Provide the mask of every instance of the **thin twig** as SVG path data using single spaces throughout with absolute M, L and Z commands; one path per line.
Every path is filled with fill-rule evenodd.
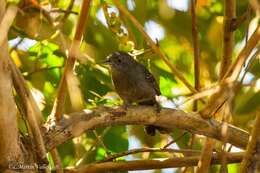
M 59 9 L 52 9 L 48 12 L 53 13 L 63 13 L 67 14 L 67 13 L 71 14 L 78 15 L 78 12 L 74 11 L 70 11 L 61 9 L 57 8 Z
M 183 134 L 178 137 L 167 144 L 162 148 L 165 149 L 171 145 L 175 143 L 185 135 L 189 133 L 188 132 L 184 132 Z
M 121 170 L 119 171 L 141 170 L 158 169 L 183 167 L 194 166 L 198 163 L 199 159 L 199 156 L 191 156 L 189 157 L 182 157 L 170 158 L 163 160 L 137 160 L 133 161 L 117 162 L 109 162 L 97 163 L 86 165 L 73 169 L 67 170 L 71 173 L 81 172 L 88 173 L 106 172 L 109 171 L 116 171 Z M 242 152 L 240 153 L 229 153 L 228 156 L 228 163 L 239 163 L 242 159 L 244 153 Z M 220 158 L 219 154 L 215 153 L 213 157 L 211 164 L 219 164 L 220 162 Z
M 18 46 L 23 42 L 24 38 L 20 38 L 18 42 L 12 47 L 11 48 L 9 51 L 9 53 L 12 53 L 13 50 L 17 49 Z
M 153 50 L 154 52 L 158 54 L 160 58 L 164 61 L 171 70 L 173 74 L 175 74 L 177 78 L 185 84 L 185 86 L 193 92 L 197 92 L 197 90 L 187 81 L 183 75 L 183 73 L 178 70 L 170 61 L 167 57 L 160 49 L 158 46 L 145 31 L 143 27 L 133 15 L 129 13 L 129 11 L 118 1 L 120 0 L 113 0 L 114 3 L 121 13 L 121 14 L 125 15 L 126 19 L 127 17 L 139 31 L 143 36 L 145 40 L 146 40 Z
M 232 21 L 235 19 L 236 15 L 236 1 L 234 0 L 225 0 L 224 3 L 224 22 L 223 49 L 223 53 L 221 63 L 219 78 L 220 81 L 224 76 L 226 72 L 230 66 L 232 62 L 232 56 L 234 44 L 234 36 L 232 26 Z
M 223 53 L 221 63 L 219 78 L 220 84 L 223 77 L 224 79 L 225 74 L 230 67 L 232 63 L 232 58 L 234 43 L 234 36 L 232 28 L 232 24 L 233 20 L 236 16 L 236 0 L 225 0 L 224 3 L 224 25 L 223 46 Z M 197 171 L 197 173 L 204 173 L 208 172 L 210 166 L 210 162 L 212 158 L 211 154 L 214 148 L 215 142 L 216 141 L 210 138 L 206 138 L 206 140 L 200 160 Z M 218 96 L 219 93 L 214 94 L 216 95 L 212 95 L 206 108 L 202 111 L 201 115 L 204 117 L 209 113 L 215 115 L 217 112 L 226 102 L 225 100 L 214 100 L 214 98 Z M 221 156 L 222 167 L 224 170 L 226 163 L 226 154 L 225 154 Z M 223 140 L 224 142 L 224 147 L 225 145 L 227 136 L 226 138 L 225 136 Z M 219 115 L 221 116 L 216 118 L 220 120 L 221 120 L 223 115 Z M 224 136 L 228 133 L 226 132 Z M 217 103 L 220 102 L 219 104 Z M 226 123 L 225 121 L 224 124 Z
M 35 73 L 46 71 L 56 69 L 61 69 L 64 67 L 62 66 L 54 66 L 50 67 L 40 68 L 26 74 L 25 76 L 29 77 L 30 76 L 34 74 Z
M 239 75 L 240 72 L 243 66 L 243 65 L 247 59 L 248 59 L 251 52 L 259 42 L 260 38 L 260 28 L 259 23 L 255 31 L 249 39 L 247 43 L 243 49 L 242 49 L 233 65 L 231 66 L 230 67 L 225 74 L 224 78 L 227 82 L 231 82 L 236 80 Z
M 234 44 L 234 40 L 233 31 L 231 27 L 232 26 L 232 22 L 236 15 L 236 9 L 235 0 L 225 0 L 224 3 L 224 22 L 223 49 L 223 53 L 221 63 L 219 78 L 219 82 L 223 78 L 227 70 L 230 66 L 232 62 L 232 56 Z M 215 144 L 215 140 L 208 138 L 206 138 L 206 140 L 200 160 L 197 171 L 195 172 L 200 173 L 207 173 L 210 166 L 210 162 L 212 158 L 211 154 Z M 216 93 L 216 95 L 212 95 L 206 108 L 202 111 L 201 115 L 204 117 L 208 114 L 207 112 L 212 113 L 213 109 L 212 111 L 211 105 L 214 105 L 215 112 L 213 112 L 214 116 L 218 110 L 222 107 L 225 102 L 220 103 L 220 105 L 216 105 L 217 101 L 214 100 L 214 98 L 219 93 Z M 221 161 L 225 160 L 225 155 L 223 155 Z M 206 109 L 208 111 L 204 113 Z M 218 118 L 221 119 L 223 118 Z
M 251 136 L 249 142 L 247 146 L 246 152 L 244 156 L 243 160 L 240 167 L 240 173 L 251 172 L 257 172 L 256 169 L 258 163 L 256 162 L 260 162 L 259 158 L 260 158 L 259 148 L 260 144 L 260 137 L 259 133 L 260 129 L 260 116 L 259 109 L 258 112 L 256 114 L 256 118 L 254 126 L 252 130 Z
M 78 167 L 78 165 L 82 165 L 84 162 L 88 157 L 92 150 L 96 147 L 99 142 L 99 141 L 97 138 L 95 141 L 88 150 L 83 156 L 76 164 Z M 106 126 L 105 130 L 101 133 L 100 138 L 103 138 L 109 130 L 110 130 L 111 126 L 107 127 Z
M 222 124 L 223 124 L 221 133 L 222 139 L 222 149 L 221 154 L 222 152 L 221 157 L 222 157 L 221 160 L 222 164 L 221 162 L 221 173 L 227 173 L 227 153 L 226 148 L 227 144 L 227 140 L 229 133 L 228 135 L 227 129 L 228 123 L 231 115 L 230 113 L 230 109 L 229 111 L 230 107 L 231 103 L 230 104 L 231 99 L 230 98 L 224 106 L 228 107 L 223 109 L 226 110 L 221 113 L 223 113 L 222 120 Z
M 231 98 L 233 91 L 233 89 L 239 84 L 236 81 L 240 73 L 243 66 L 248 58 L 250 58 L 250 54 L 259 42 L 260 38 L 260 26 L 258 25 L 255 31 L 252 35 L 248 41 L 248 42 L 241 51 L 238 56 L 235 62 L 232 66 L 231 65 L 223 78 L 219 83 L 220 88 L 218 92 L 211 96 L 208 102 L 208 105 L 201 111 L 200 112 L 202 117 L 206 118 L 210 118 L 208 116 L 217 111 L 217 109 L 221 107 L 225 102 Z
M 247 9 L 239 18 L 238 18 L 234 20 L 233 21 L 231 25 L 231 29 L 234 31 L 242 25 L 250 16 L 252 12 L 252 9 L 249 5 Z
M 92 0 L 84 0 L 82 5 L 80 15 L 78 21 L 77 28 L 76 26 L 76 31 L 73 42 L 72 43 L 72 47 L 68 58 L 65 65 L 63 74 L 59 85 L 57 97 L 55 102 L 54 105 L 52 113 L 53 114 L 57 122 L 58 121 L 62 118 L 63 108 L 65 103 L 66 93 L 66 78 L 67 74 L 72 73 L 75 62 L 76 61 L 75 56 L 75 50 L 78 49 L 85 30 L 86 23 L 91 1 Z
M 71 11 L 74 5 L 75 0 L 70 0 L 70 2 L 66 10 L 64 11 Z M 66 19 L 67 19 L 70 14 L 71 13 L 65 13 L 62 19 L 61 20 L 62 23 L 64 23 Z
M 106 162 L 114 160 L 117 158 L 119 158 L 125 156 L 139 153 L 148 152 L 160 152 L 177 153 L 182 153 L 184 155 L 188 154 L 191 155 L 199 155 L 201 152 L 198 150 L 181 149 L 177 149 L 161 148 L 141 148 L 137 149 L 133 149 L 118 153 L 111 155 L 104 159 L 96 162 L 97 163 Z
M 243 76 L 242 76 L 240 81 L 241 81 L 242 84 L 243 82 L 245 77 L 253 62 L 259 55 L 260 57 L 260 47 L 259 47 L 252 56 L 248 63 L 247 62 L 247 66 L 245 68 Z
M 56 172 L 57 173 L 63 173 L 64 172 L 63 169 L 61 160 L 59 156 L 58 150 L 56 149 L 57 148 L 53 149 L 50 151 L 53 161 L 55 165 L 54 164 Z
M 94 134 L 96 137 L 99 143 L 100 145 L 101 143 L 101 145 L 104 149 L 106 153 L 106 155 L 107 157 L 110 153 L 106 146 L 105 145 L 103 141 L 101 136 L 95 131 L 97 130 L 93 130 Z
M 200 53 L 199 47 L 198 32 L 197 24 L 196 13 L 196 0 L 191 0 L 191 7 L 192 25 L 192 31 L 193 45 L 194 63 L 194 74 L 195 88 L 198 92 L 200 89 L 200 63 L 199 59 Z M 197 100 L 195 100 L 193 106 L 193 111 L 197 112 Z
M 215 140 L 211 138 L 206 138 L 206 140 L 203 148 L 202 153 L 199 160 L 198 164 L 198 168 L 196 172 L 197 173 L 207 173 L 210 166 L 210 165 L 212 158 L 212 152 L 214 148 Z

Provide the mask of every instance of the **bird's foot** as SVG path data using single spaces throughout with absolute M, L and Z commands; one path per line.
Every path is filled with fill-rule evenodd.
M 161 109 L 161 108 L 160 104 L 156 102 L 154 105 L 156 112 L 156 113 L 160 113 Z
M 129 103 L 124 103 L 122 106 L 122 108 L 126 111 L 128 110 L 126 109 L 132 105 Z

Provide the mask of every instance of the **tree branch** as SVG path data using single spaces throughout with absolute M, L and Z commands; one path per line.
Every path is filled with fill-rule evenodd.
M 252 12 L 252 8 L 249 6 L 247 10 L 238 18 L 237 18 L 233 21 L 231 25 L 231 29 L 234 31 L 242 25 L 250 16 Z
M 71 113 L 67 118 L 63 118 L 60 122 L 49 122 L 45 124 L 45 133 L 44 137 L 47 150 L 49 150 L 59 145 L 72 138 L 80 135 L 86 131 L 94 129 L 99 127 L 103 127 L 115 125 L 125 125 L 129 124 L 146 125 L 154 125 L 170 129 L 177 128 L 189 131 L 189 132 L 202 135 L 220 140 L 222 139 L 221 133 L 222 125 L 221 123 L 214 120 L 207 120 L 200 118 L 200 115 L 196 113 L 186 113 L 180 110 L 176 110 L 172 109 L 164 108 L 158 114 L 153 106 L 131 106 L 126 111 L 121 108 L 100 107 L 90 110 L 86 110 L 81 112 Z M 227 142 L 233 145 L 241 148 L 245 148 L 247 144 L 249 137 L 248 133 L 238 128 L 228 124 L 227 137 Z
M 198 32 L 197 24 L 196 11 L 196 0 L 191 0 L 191 7 L 192 25 L 192 29 L 193 45 L 194 63 L 194 74 L 195 88 L 198 92 L 200 89 L 200 63 L 199 59 L 200 53 L 199 47 Z M 198 111 L 197 110 L 197 100 L 194 100 L 193 109 L 194 112 Z
M 223 52 L 220 70 L 220 75 L 219 80 L 221 80 L 224 76 L 226 72 L 230 66 L 232 62 L 232 56 L 234 44 L 234 38 L 232 26 L 232 22 L 235 17 L 236 17 L 236 0 L 225 0 L 224 3 L 224 31 L 223 48 Z
M 120 171 L 141 170 L 159 169 L 168 168 L 174 168 L 192 166 L 198 165 L 197 164 L 199 160 L 199 156 L 191 156 L 189 157 L 183 157 L 171 158 L 163 160 L 143 160 L 114 162 L 110 162 L 98 163 L 82 166 L 78 168 L 70 169 L 69 169 L 64 172 L 69 173 L 83 172 L 86 173 L 101 173 L 109 171 Z M 242 152 L 240 153 L 231 153 L 227 154 L 227 159 L 228 163 L 239 163 L 242 159 L 244 153 Z M 215 153 L 212 159 L 211 164 L 218 164 L 222 161 L 220 155 Z
M 9 172 L 4 170 L 9 168 L 10 162 L 24 162 L 24 156 L 19 144 L 19 136 L 18 125 L 16 117 L 17 112 L 13 96 L 12 89 L 11 70 L 8 64 L 9 64 L 8 55 L 9 57 L 7 35 L 3 35 L 8 33 L 9 26 L 6 33 L 1 33 L 0 38 L 4 40 L 0 44 L 0 102 L 0 139 L 1 137 L 0 144 L 0 172 Z M 6 4 L 5 0 L 0 0 L 0 15 L 1 27 L 3 22 L 3 17 L 7 15 L 7 11 L 14 10 L 14 7 L 10 7 L 6 11 Z M 16 9 L 15 12 L 16 14 Z
M 183 149 L 177 149 L 161 148 L 140 148 L 138 149 L 133 149 L 129 150 L 119 153 L 113 154 L 100 161 L 98 161 L 98 163 L 103 162 L 112 161 L 117 158 L 133 154 L 141 153 L 146 152 L 160 152 L 177 153 L 182 153 L 184 155 L 188 155 L 186 154 L 193 155 L 197 155 L 201 153 L 199 150 Z
M 251 133 L 250 140 L 247 146 L 246 152 L 244 156 L 243 160 L 240 167 L 240 173 L 249 172 L 257 172 L 256 168 L 260 161 L 260 155 L 259 151 L 260 141 L 260 133 L 259 135 L 260 127 L 260 113 L 258 112 L 256 116 L 256 118 L 254 126 Z
M 6 41 L 9 29 L 12 24 L 17 12 L 17 7 L 13 5 L 10 5 L 7 9 L 2 19 L 2 16 L 0 16 L 1 20 L 0 27 L 0 31 L 1 35 L 0 40 L 0 46 Z
M 86 19 L 88 15 L 91 0 L 84 0 L 82 3 L 81 10 L 76 29 L 76 31 L 69 55 L 64 68 L 64 73 L 62 77 L 59 85 L 57 99 L 55 102 L 52 113 L 57 121 L 61 119 L 62 118 L 63 108 L 65 103 L 66 93 L 66 87 L 69 85 L 66 85 L 66 81 L 68 81 L 68 76 L 69 76 L 74 79 L 73 77 L 74 77 L 73 73 L 72 73 L 74 65 L 76 61 L 76 50 L 79 49 L 80 43 L 82 39 L 86 24 Z M 76 91 L 74 92 L 80 93 L 80 91 Z M 73 101 L 71 99 L 71 101 L 73 105 Z M 76 107 L 79 107 L 83 105 L 80 105 Z
M 259 23 L 255 31 L 249 39 L 247 43 L 243 49 L 242 49 L 233 65 L 228 69 L 224 77 L 228 79 L 229 80 L 226 80 L 231 82 L 236 80 L 241 70 L 243 65 L 249 56 L 251 52 L 256 46 L 259 42 L 260 38 L 260 28 Z

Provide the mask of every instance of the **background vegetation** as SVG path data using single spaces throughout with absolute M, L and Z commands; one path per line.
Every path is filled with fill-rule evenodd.
M 113 89 L 108 68 L 101 63 L 107 56 L 115 51 L 122 50 L 130 52 L 153 73 L 159 84 L 162 95 L 159 98 L 160 104 L 164 107 L 172 108 L 188 112 L 204 110 L 209 99 L 216 93 L 214 89 L 222 86 L 220 82 L 221 78 L 236 59 L 252 34 L 259 24 L 259 5 L 256 1 L 240 0 L 236 2 L 235 7 L 236 14 L 232 18 L 235 29 L 231 36 L 234 40 L 230 47 L 224 40 L 224 24 L 228 17 L 224 15 L 226 8 L 222 0 L 197 0 L 193 14 L 191 0 L 132 0 L 112 1 L 92 0 L 84 12 L 88 17 L 84 18 L 87 27 L 77 25 L 83 1 L 73 0 L 44 0 L 40 1 L 27 0 L 17 2 L 7 1 L 9 6 L 14 3 L 18 5 L 18 11 L 8 33 L 9 52 L 12 59 L 21 72 L 24 78 L 46 121 L 56 113 L 56 118 L 60 116 L 53 105 L 60 91 L 68 94 L 60 112 L 68 113 L 103 106 L 117 106 L 123 103 Z M 177 128 L 170 134 L 161 134 L 157 133 L 155 137 L 147 136 L 143 130 L 143 126 L 131 125 L 132 126 L 118 125 L 85 132 L 85 133 L 62 144 L 57 149 L 63 168 L 83 165 L 104 159 L 110 155 L 132 149 L 145 147 L 160 148 L 172 141 L 177 140 L 168 148 L 202 150 L 205 142 L 205 137 L 192 134 Z M 238 127 L 250 132 L 253 126 L 256 115 L 259 111 L 260 97 L 260 74 L 259 47 L 256 46 L 246 60 L 239 75 L 235 80 L 236 86 L 227 91 L 225 98 L 232 98 L 220 106 L 220 121 L 224 120 Z M 162 159 L 183 155 L 161 152 L 143 152 L 116 158 L 120 160 Z M 28 124 L 23 115 L 23 102 L 17 90 L 14 94 L 19 109 L 18 114 L 18 123 L 20 134 L 28 136 Z M 68 77 L 67 88 L 61 90 L 60 83 L 68 57 L 76 58 L 73 73 L 76 77 Z M 193 172 L 192 168 L 175 168 L 173 169 L 159 169 L 146 172 Z M 141 32 L 138 27 L 124 11 L 118 10 L 120 4 L 141 24 L 148 36 Z M 160 52 L 180 73 L 190 85 L 195 86 L 192 91 L 179 76 L 163 59 Z M 223 56 L 228 57 L 223 48 L 225 45 L 230 53 L 230 63 L 225 67 L 221 66 Z M 227 168 L 230 173 L 239 171 L 239 163 L 235 164 L 228 164 Z M 215 142 L 214 151 L 222 152 L 222 142 Z M 220 166 L 211 166 L 209 172 L 218 172 L 222 170 Z M 241 150 L 226 144 L 224 148 L 232 152 Z M 51 168 L 54 168 L 55 161 L 48 153 L 48 158 Z M 81 37 L 78 33 L 80 27 L 83 35 L 79 48 L 77 44 Z M 149 36 L 153 40 L 154 46 L 149 40 Z M 67 76 L 74 65 L 70 66 Z M 200 101 L 193 99 L 198 96 Z M 194 51 L 197 56 L 194 61 Z M 192 15 L 197 21 L 192 20 Z M 221 95 L 214 99 L 222 98 Z M 201 92 L 195 94 L 196 90 Z M 193 63 L 197 61 L 197 66 Z

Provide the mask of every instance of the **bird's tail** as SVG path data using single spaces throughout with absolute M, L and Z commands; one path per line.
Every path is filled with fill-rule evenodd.
M 145 131 L 148 135 L 153 136 L 155 136 L 156 132 L 156 126 L 150 125 L 149 126 L 145 126 Z
M 170 131 L 172 130 L 168 129 L 165 128 L 152 125 L 147 125 L 149 126 L 145 126 L 145 131 L 148 135 L 155 136 L 156 132 L 157 129 L 161 134 L 168 134 L 172 132 Z

